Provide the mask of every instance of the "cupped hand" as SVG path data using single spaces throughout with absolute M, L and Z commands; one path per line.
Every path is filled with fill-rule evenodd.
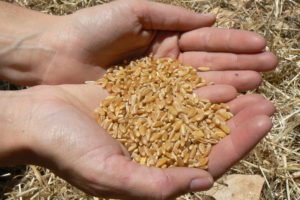
M 189 64 L 195 67 L 204 66 L 209 67 L 214 72 L 202 72 L 201 76 L 207 80 L 220 84 L 229 84 L 235 87 L 239 91 L 243 91 L 257 87 L 260 83 L 261 79 L 259 72 L 272 70 L 277 62 L 276 58 L 272 53 L 262 52 L 266 44 L 263 36 L 247 31 L 231 30 L 209 27 L 214 23 L 215 19 L 214 15 L 197 14 L 180 7 L 140 0 L 121 0 L 106 4 L 80 10 L 69 16 L 64 16 L 49 28 L 40 41 L 47 49 L 52 49 L 50 58 L 42 62 L 43 70 L 39 69 L 43 77 L 42 83 L 47 84 L 74 83 L 82 83 L 87 80 L 94 80 L 100 78 L 108 67 L 126 59 L 152 53 L 157 57 L 169 57 L 178 59 L 184 64 Z
M 165 169 L 142 166 L 132 161 L 123 146 L 115 140 L 99 126 L 93 116 L 93 111 L 107 94 L 101 87 L 96 85 L 63 85 L 59 86 L 39 86 L 20 91 L 9 104 L 15 105 L 15 112 L 11 112 L 11 116 L 17 116 L 19 120 L 15 120 L 12 132 L 17 133 L 24 143 L 23 149 L 28 149 L 14 163 L 28 163 L 40 165 L 50 168 L 57 174 L 75 186 L 92 195 L 104 197 L 128 199 L 168 199 L 187 192 L 205 190 L 212 186 L 212 178 L 217 179 L 228 169 L 247 154 L 271 128 L 271 122 L 269 116 L 275 111 L 272 104 L 259 95 L 247 95 L 237 97 L 236 91 L 233 87 L 225 85 L 216 85 L 200 88 L 196 92 L 200 97 L 209 99 L 213 102 L 228 102 L 231 111 L 235 116 L 227 122 L 231 133 L 219 143 L 213 147 L 209 158 L 208 171 L 192 168 L 184 168 L 176 167 Z

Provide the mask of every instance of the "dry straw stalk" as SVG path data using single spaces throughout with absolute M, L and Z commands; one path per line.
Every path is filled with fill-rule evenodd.
M 273 128 L 266 138 L 245 158 L 231 169 L 228 174 L 238 173 L 243 174 L 257 174 L 265 177 L 266 182 L 260 200 L 276 199 L 280 200 L 289 199 L 300 200 L 299 190 L 300 180 L 299 176 L 300 168 L 299 164 L 300 154 L 299 150 L 300 146 L 300 99 L 300 58 L 300 37 L 299 33 L 300 27 L 300 2 L 296 0 L 280 0 L 272 1 L 244 0 L 240 1 L 236 0 L 225 1 L 221 0 L 156 0 L 166 3 L 180 5 L 197 12 L 206 13 L 214 13 L 218 16 L 215 26 L 219 27 L 249 30 L 262 34 L 267 40 L 268 46 L 267 50 L 274 52 L 280 61 L 277 68 L 274 72 L 263 73 L 263 83 L 259 89 L 248 93 L 258 92 L 275 104 L 276 110 L 273 120 Z M 44 187 L 39 184 L 39 179 L 30 167 L 20 168 L 1 168 L 1 199 L 38 198 L 68 199 L 93 198 L 86 195 L 59 178 L 45 168 L 37 167 L 46 184 Z M 51 14 L 57 15 L 68 14 L 82 8 L 109 2 L 109 0 L 70 0 L 66 1 L 46 0 L 6 0 L 21 6 Z M 205 199 L 200 192 L 183 196 L 178 199 Z M 16 86 L 1 81 L 1 89 L 16 89 Z M 21 191 L 27 191 L 33 188 L 39 188 L 24 195 Z M 286 163 L 283 159 L 282 155 L 286 155 Z M 14 178 L 19 176 L 21 179 Z

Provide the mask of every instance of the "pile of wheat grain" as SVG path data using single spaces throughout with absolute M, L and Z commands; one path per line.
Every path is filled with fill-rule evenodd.
M 164 168 L 175 166 L 184 166 L 202 168 L 207 168 L 208 157 L 212 145 L 230 133 L 225 121 L 232 117 L 229 108 L 226 104 L 213 104 L 207 99 L 201 99 L 192 91 L 198 88 L 206 86 L 205 80 L 198 76 L 194 67 L 181 65 L 178 61 L 167 58 L 155 59 L 151 56 L 130 62 L 130 65 L 118 66 L 108 69 L 107 74 L 101 79 L 97 83 L 101 85 L 111 93 L 101 104 L 96 110 L 95 115 L 100 125 L 106 130 L 116 139 L 124 145 L 135 161 L 148 166 L 154 166 Z

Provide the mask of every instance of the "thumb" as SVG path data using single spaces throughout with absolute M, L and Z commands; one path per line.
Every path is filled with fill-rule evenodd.
M 210 174 L 206 171 L 194 168 L 174 167 L 166 169 L 162 169 L 154 167 L 148 167 L 140 165 L 121 155 L 114 155 L 105 163 L 110 175 L 109 184 L 115 188 L 118 193 L 117 198 L 133 199 L 168 199 L 189 192 L 205 190 L 211 187 L 213 183 L 213 180 Z M 119 196 L 120 194 L 124 195 Z
M 182 7 L 147 1 L 135 0 L 131 0 L 131 6 L 134 7 L 137 14 L 139 18 L 141 23 L 145 29 L 165 30 L 174 31 L 186 31 L 196 29 L 201 27 L 205 27 L 210 26 L 215 22 L 215 16 L 211 14 L 199 14 L 188 10 Z

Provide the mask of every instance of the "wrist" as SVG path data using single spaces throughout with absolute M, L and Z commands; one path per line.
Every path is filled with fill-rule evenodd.
M 58 16 L 54 16 L 43 14 L 42 13 L 18 7 L 4 2 L 0 2 L 0 16 L 1 20 L 0 27 L 0 78 L 17 84 L 26 85 L 33 85 L 41 83 L 44 70 L 40 64 L 50 62 L 50 61 L 54 53 L 52 49 L 44 45 L 42 41 L 45 40 L 47 33 L 51 30 L 53 26 L 57 24 L 56 21 L 59 21 Z
M 21 105 L 22 99 L 20 92 L 10 91 L 0 91 L 0 125 L 1 129 L 0 136 L 1 137 L 0 144 L 0 166 L 16 165 L 21 164 L 26 164 L 28 160 L 26 159 L 29 157 L 30 151 L 26 135 L 26 123 L 22 114 L 26 113 L 25 108 Z

